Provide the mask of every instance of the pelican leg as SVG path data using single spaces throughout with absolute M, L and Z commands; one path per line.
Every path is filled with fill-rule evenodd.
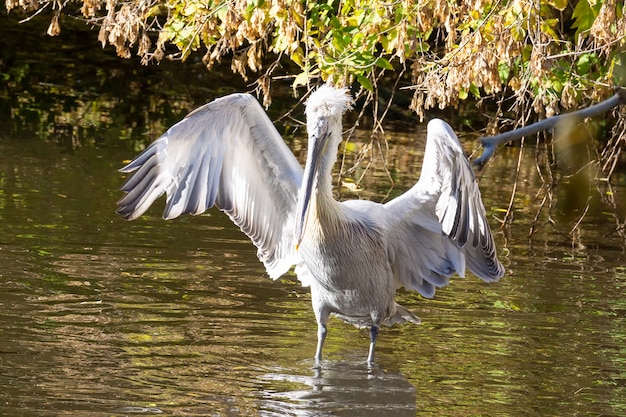
M 315 367 L 319 367 L 321 363 L 321 357 L 323 345 L 326 337 L 327 331 L 326 325 L 322 323 L 318 324 L 318 340 L 317 347 L 315 355 Z
M 378 335 L 379 327 L 373 324 L 370 328 L 370 341 L 369 352 L 368 356 L 367 361 L 368 366 L 372 366 L 374 362 L 374 355 L 376 340 Z

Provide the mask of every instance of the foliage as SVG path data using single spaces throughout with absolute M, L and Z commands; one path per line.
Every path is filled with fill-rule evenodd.
M 616 71 L 624 57 L 618 53 L 626 46 L 626 21 L 622 3 L 615 0 L 551 0 L 544 2 L 528 0 L 495 1 L 483 0 L 468 1 L 430 0 L 417 1 L 349 0 L 304 1 L 266 0 L 81 0 L 79 14 L 100 27 L 99 39 L 103 45 L 114 44 L 120 56 L 131 57 L 131 48 L 146 62 L 159 61 L 165 57 L 185 59 L 194 51 L 205 50 L 204 61 L 209 69 L 225 57 L 229 58 L 233 70 L 246 79 L 249 71 L 262 72 L 257 81 L 268 105 L 271 76 L 291 76 L 295 87 L 305 85 L 315 78 L 332 79 L 343 84 L 357 81 L 366 89 L 373 91 L 381 74 L 388 70 L 400 75 L 409 70 L 413 94 L 412 108 L 422 117 L 426 108 L 451 106 L 472 95 L 476 98 L 491 97 L 494 93 L 516 97 L 514 108 L 520 109 L 530 103 L 534 111 L 548 116 L 561 110 L 606 97 L 617 76 Z M 36 11 L 51 7 L 54 11 L 48 34 L 59 34 L 59 16 L 71 6 L 54 0 L 6 0 L 7 10 L 18 8 Z M 288 61 L 298 69 L 284 69 Z M 172 44 L 177 49 L 172 53 L 166 52 Z
M 368 103 L 378 106 L 382 101 L 377 96 L 383 81 L 410 92 L 412 109 L 423 119 L 427 109 L 453 107 L 467 99 L 496 103 L 495 116 L 486 131 L 493 134 L 506 123 L 515 128 L 536 117 L 550 116 L 566 110 L 595 103 L 611 95 L 613 86 L 626 84 L 626 18 L 623 2 L 616 0 L 472 0 L 468 1 L 440 0 L 295 0 L 78 0 L 62 2 L 50 0 L 6 0 L 6 9 L 32 14 L 26 21 L 41 13 L 53 13 L 47 34 L 59 35 L 63 16 L 80 18 L 99 28 L 99 39 L 102 45 L 113 45 L 121 57 L 139 56 L 145 64 L 170 59 L 185 60 L 193 54 L 201 54 L 208 69 L 223 61 L 229 62 L 233 70 L 246 80 L 253 72 L 258 90 L 267 107 L 270 103 L 271 82 L 278 79 L 289 79 L 294 88 L 305 87 L 322 79 L 342 84 L 359 84 Z M 586 140 L 589 165 L 593 164 L 606 180 L 614 172 L 626 143 L 626 109 L 618 110 L 611 138 L 601 146 Z M 545 179 L 547 201 L 552 202 L 551 190 L 557 181 L 550 169 L 559 156 L 552 155 L 536 165 Z M 386 113 L 375 108 L 375 115 Z
M 6 0 L 7 10 L 18 8 L 38 13 L 49 7 L 54 13 L 47 33 L 54 36 L 60 32 L 59 19 L 62 13 L 80 16 L 99 28 L 99 39 L 102 45 L 113 45 L 120 56 L 129 58 L 134 51 L 144 63 L 158 62 L 165 58 L 184 60 L 196 51 L 205 53 L 203 60 L 209 70 L 223 60 L 229 60 L 232 70 L 247 80 L 250 72 L 256 73 L 256 86 L 267 107 L 270 103 L 270 83 L 277 78 L 290 78 L 295 89 L 321 78 L 341 84 L 358 83 L 367 94 L 367 100 L 376 104 L 379 80 L 400 82 L 412 95 L 411 108 L 423 119 L 427 109 L 455 106 L 467 97 L 480 100 L 487 98 L 498 104 L 496 115 L 486 133 L 494 133 L 506 120 L 505 113 L 514 113 L 513 127 L 527 122 L 530 118 L 551 116 L 565 110 L 597 102 L 612 94 L 613 85 L 624 85 L 626 62 L 626 20 L 623 3 L 616 0 L 551 0 L 539 2 L 532 0 L 483 0 L 463 1 L 441 0 L 319 0 L 129 0 L 78 0 L 74 3 L 49 0 Z M 626 140 L 621 134 L 619 141 L 620 149 Z

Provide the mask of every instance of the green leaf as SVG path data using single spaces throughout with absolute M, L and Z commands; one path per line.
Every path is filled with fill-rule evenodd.
M 561 93 L 563 89 L 563 85 L 561 81 L 556 79 L 550 82 L 550 87 L 556 92 L 560 94 Z
M 611 63 L 613 70 L 613 80 L 615 84 L 619 86 L 626 86 L 626 53 L 621 53 L 623 54 L 616 55 L 613 59 Z
M 575 7 L 572 16 L 573 21 L 572 28 L 576 30 L 575 35 L 576 43 L 581 34 L 589 30 L 593 24 L 597 16 L 602 3 L 601 1 L 596 1 L 593 6 L 590 5 L 588 0 L 579 0 Z
M 370 91 L 373 91 L 373 86 L 369 78 L 361 74 L 356 74 L 357 79 L 360 84 L 366 89 Z
M 301 47 L 297 47 L 290 56 L 292 61 L 296 63 L 300 68 L 304 68 L 304 53 Z
M 380 57 L 376 60 L 376 65 L 381 68 L 389 70 L 394 70 L 394 67 L 387 59 Z
M 554 31 L 553 27 L 558 23 L 558 19 L 547 19 L 543 21 L 542 21 L 540 25 L 540 28 L 542 32 L 552 37 L 553 39 L 558 41 L 560 39 L 558 34 Z
M 472 83 L 470 86 L 469 92 L 477 98 L 480 98 L 481 96 L 480 92 L 479 87 Z
M 309 78 L 309 72 L 305 71 L 297 75 L 294 80 L 293 84 L 293 88 L 295 88 L 301 86 L 306 86 Z
M 568 4 L 568 0 L 548 0 L 547 3 L 553 7 L 561 11 L 562 11 L 566 8 Z
M 509 79 L 511 70 L 508 64 L 504 62 L 500 62 L 502 63 L 499 63 L 498 68 L 499 77 L 502 83 L 506 83 Z
M 598 58 L 596 54 L 592 53 L 583 53 L 579 58 L 576 64 L 577 66 L 579 75 L 587 75 L 590 71 L 592 66 L 598 62 Z
M 243 14 L 244 18 L 248 21 L 250 21 L 251 18 L 253 13 L 256 8 L 256 7 L 253 3 L 249 3 L 251 4 L 248 4 L 246 9 L 244 13 Z

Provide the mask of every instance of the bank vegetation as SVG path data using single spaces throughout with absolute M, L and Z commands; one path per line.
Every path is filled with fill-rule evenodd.
M 439 0 L 331 0 L 321 1 L 295 0 L 6 0 L 6 8 L 24 21 L 45 16 L 50 19 L 48 34 L 55 37 L 62 30 L 64 18 L 80 19 L 99 32 L 101 46 L 113 45 L 120 57 L 138 56 L 144 64 L 157 63 L 164 59 L 183 60 L 200 55 L 208 70 L 224 64 L 253 85 L 266 106 L 270 105 L 273 82 L 288 80 L 297 95 L 304 96 L 321 80 L 360 87 L 359 96 L 374 109 L 375 126 L 379 126 L 392 102 L 391 98 L 379 99 L 383 89 L 392 95 L 401 90 L 410 97 L 409 107 L 423 120 L 430 109 L 447 109 L 471 101 L 490 105 L 484 135 L 516 128 L 536 120 L 596 103 L 612 95 L 616 86 L 624 86 L 626 77 L 626 19 L 623 1 L 617 0 L 479 0 L 461 1 Z M 582 172 L 596 181 L 608 181 L 623 161 L 623 150 L 626 144 L 626 110 L 622 106 L 601 120 L 585 124 L 588 135 L 569 135 L 571 143 L 563 154 L 582 153 L 588 155 L 561 176 L 566 177 Z M 544 161 L 538 160 L 537 167 L 547 179 L 544 200 L 549 205 L 552 187 L 558 182 L 551 169 L 559 161 L 558 148 L 549 143 Z

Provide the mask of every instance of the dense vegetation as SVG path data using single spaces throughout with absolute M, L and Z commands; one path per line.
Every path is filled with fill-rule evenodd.
M 114 45 L 121 57 L 129 57 L 135 52 L 145 63 L 170 58 L 186 59 L 194 51 L 203 51 L 207 68 L 227 57 L 233 70 L 246 79 L 252 71 L 267 104 L 272 77 L 281 76 L 293 77 L 293 87 L 304 85 L 319 77 L 349 83 L 355 80 L 368 90 L 374 90 L 381 76 L 400 78 L 408 72 L 413 96 L 411 107 L 421 116 L 427 108 L 451 106 L 468 97 L 514 97 L 509 108 L 525 114 L 527 109 L 548 116 L 610 95 L 612 86 L 622 82 L 626 24 L 622 2 L 614 0 L 562 0 L 460 1 L 438 0 L 408 1 L 354 0 L 303 1 L 267 0 L 138 0 L 122 2 L 117 0 L 84 0 L 73 3 L 48 0 L 6 0 L 7 10 L 18 8 L 37 13 L 47 9 L 53 10 L 48 34 L 55 35 L 61 31 L 59 17 L 65 14 L 81 17 L 99 28 L 100 43 Z
M 320 79 L 358 86 L 365 103 L 373 103 L 375 117 L 384 117 L 392 100 L 378 98 L 381 90 L 396 92 L 402 89 L 410 98 L 408 105 L 422 119 L 427 109 L 456 107 L 465 100 L 491 104 L 486 134 L 526 124 L 530 121 L 595 103 L 611 95 L 615 86 L 624 86 L 626 77 L 626 20 L 623 1 L 614 0 L 475 0 L 471 1 L 437 0 L 404 1 L 360 0 L 292 1 L 278 0 L 78 0 L 62 2 L 50 0 L 6 0 L 7 10 L 25 20 L 51 18 L 47 33 L 53 36 L 59 34 L 68 18 L 83 20 L 98 31 L 100 44 L 114 46 L 119 56 L 127 58 L 136 55 L 146 64 L 167 59 L 179 60 L 202 56 L 208 70 L 218 64 L 227 64 L 245 80 L 252 78 L 260 96 L 269 106 L 272 83 L 287 80 L 302 95 Z M 623 106 L 598 124 L 613 130 L 604 136 L 590 124 L 554 147 L 546 146 L 545 158 L 537 160 L 537 168 L 545 178 L 544 203 L 551 205 L 551 190 L 559 181 L 581 175 L 589 179 L 582 188 L 589 188 L 610 178 L 623 159 L 622 149 L 626 146 L 626 111 Z M 559 175 L 553 175 L 552 168 L 560 157 L 564 168 Z M 573 160 L 570 155 L 585 155 Z

